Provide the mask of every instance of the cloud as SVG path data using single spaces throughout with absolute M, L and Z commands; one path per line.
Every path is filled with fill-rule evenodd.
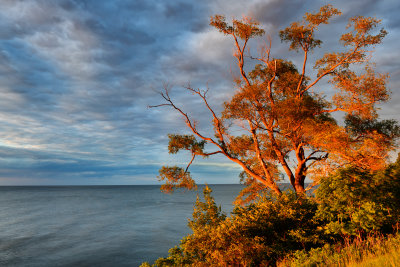
M 23 1 L 3 0 L 0 4 L 0 169 L 0 183 L 62 184 L 83 183 L 144 183 L 156 176 L 159 163 L 186 163 L 186 158 L 168 157 L 166 133 L 177 132 L 186 133 L 183 120 L 175 112 L 165 109 L 147 109 L 148 105 L 161 103 L 156 91 L 166 82 L 173 86 L 172 96 L 192 115 L 196 116 L 204 132 L 209 131 L 210 116 L 200 100 L 180 89 L 189 82 L 195 87 L 210 88 L 210 103 L 217 111 L 221 111 L 221 102 L 228 100 L 235 90 L 232 78 L 237 72 L 232 53 L 232 40 L 209 26 L 209 15 L 224 14 L 228 19 L 249 15 L 257 18 L 273 37 L 273 56 L 288 57 L 287 44 L 281 44 L 277 36 L 278 30 L 301 18 L 304 12 L 318 10 L 321 1 L 283 1 L 273 0 L 229 1 L 225 0 L 193 2 L 176 0 L 163 2 L 152 0 L 125 1 L 69 0 L 27 0 Z M 396 12 L 399 8 L 397 1 L 350 2 L 342 0 L 331 3 L 344 11 L 343 19 L 335 19 L 329 30 L 322 30 L 320 38 L 325 39 L 342 32 L 348 17 L 358 13 L 380 17 L 389 33 L 382 47 L 377 48 L 376 62 L 379 69 L 392 75 L 389 86 L 393 92 L 393 100 L 390 105 L 383 105 L 381 112 L 386 119 L 396 117 L 399 112 L 400 94 L 397 89 L 400 84 L 397 48 L 400 22 Z M 201 162 L 194 166 L 194 172 L 206 180 L 213 176 L 224 180 L 223 170 L 227 168 L 226 161 L 219 159 L 210 164 Z M 317 58 L 326 48 L 337 47 L 337 41 L 332 41 L 312 56 Z M 236 176 L 234 169 L 224 176 Z M 258 45 L 254 41 L 252 48 L 255 53 Z

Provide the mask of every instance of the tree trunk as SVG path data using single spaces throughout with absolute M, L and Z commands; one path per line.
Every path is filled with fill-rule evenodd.
M 282 195 L 282 192 L 279 187 L 275 182 L 272 187 L 270 187 L 275 193 L 275 194 L 279 196 Z
M 297 195 L 304 195 L 305 193 L 304 185 L 303 185 L 296 183 L 294 186 L 295 191 Z
M 295 177 L 295 181 L 294 186 L 292 183 L 292 187 L 293 186 L 297 196 L 305 195 L 305 189 L 304 184 L 305 176 L 303 175 L 299 175 Z

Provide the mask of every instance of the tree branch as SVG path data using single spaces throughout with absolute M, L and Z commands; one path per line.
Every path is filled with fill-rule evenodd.
M 275 183 L 263 159 L 261 154 L 259 142 L 257 137 L 256 130 L 253 126 L 252 128 L 251 122 L 249 120 L 249 124 L 251 128 L 251 131 L 253 139 L 255 145 L 255 149 L 257 154 L 258 161 L 259 161 L 263 169 L 265 175 L 269 184 L 270 184 L 270 188 L 279 193 L 281 192 L 279 188 Z
M 345 63 L 348 58 L 356 53 L 359 48 L 358 44 L 353 50 L 351 53 L 350 53 L 336 64 L 335 64 L 318 77 L 317 78 L 315 81 L 310 84 L 303 90 L 302 90 L 300 94 L 303 94 L 317 83 L 325 76 L 332 72 L 334 70 L 339 66 Z

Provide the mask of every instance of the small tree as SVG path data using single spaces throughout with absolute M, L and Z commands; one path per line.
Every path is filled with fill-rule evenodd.
M 293 23 L 288 27 L 280 32 L 280 39 L 290 44 L 289 50 L 303 53 L 304 59 L 299 71 L 291 61 L 272 57 L 270 50 L 270 45 L 264 46 L 259 56 L 253 56 L 247 51 L 249 39 L 265 34 L 258 22 L 246 17 L 241 20 L 234 19 L 230 26 L 226 21 L 224 16 L 218 15 L 211 17 L 210 24 L 224 34 L 233 38 L 235 49 L 234 55 L 241 75 L 237 80 L 237 89 L 230 101 L 224 103 L 224 111 L 218 115 L 210 105 L 207 99 L 207 91 L 188 87 L 186 89 L 200 98 L 211 115 L 214 132 L 210 134 L 203 133 L 192 118 L 173 101 L 167 87 L 161 94 L 166 103 L 151 107 L 169 106 L 181 114 L 193 135 L 169 135 L 169 152 L 173 154 L 183 150 L 191 152 L 192 158 L 185 170 L 179 167 L 163 167 L 160 171 L 159 179 L 168 181 L 166 189 L 188 185 L 192 188 L 194 183 L 187 170 L 197 155 L 207 157 L 220 153 L 243 168 L 242 180 L 247 186 L 240 196 L 256 194 L 260 190 L 268 188 L 278 194 L 282 194 L 276 182 L 281 178 L 280 169 L 284 172 L 297 193 L 304 194 L 305 190 L 304 182 L 307 175 L 315 174 L 351 163 L 362 168 L 378 169 L 384 166 L 388 151 L 393 149 L 398 131 L 395 121 L 378 121 L 375 104 L 389 100 L 386 84 L 388 74 L 376 74 L 370 60 L 371 51 L 375 45 L 379 44 L 387 33 L 383 28 L 374 33 L 379 23 L 378 19 L 360 16 L 351 18 L 348 26 L 351 30 L 341 36 L 340 40 L 344 47 L 342 52 L 329 52 L 315 62 L 316 77 L 312 78 L 306 73 L 309 53 L 320 46 L 322 42 L 314 35 L 320 26 L 341 13 L 330 5 L 325 5 L 317 13 L 306 13 L 302 21 Z M 330 82 L 338 92 L 330 99 L 318 93 L 320 82 L 323 78 Z M 341 125 L 330 115 L 341 111 L 345 117 L 346 125 Z M 243 134 L 235 136 L 231 130 L 234 124 L 243 126 Z M 245 64 L 249 59 L 259 63 L 250 72 L 246 71 Z M 206 145 L 212 145 L 214 150 L 206 151 Z M 289 163 L 289 158 L 294 160 L 294 164 Z M 358 71 L 362 65 L 365 71 Z
M 201 201 L 198 195 L 195 204 L 193 214 L 193 219 L 188 221 L 188 225 L 194 233 L 200 228 L 205 228 L 206 226 L 213 227 L 218 225 L 221 221 L 225 220 L 226 216 L 222 211 L 221 207 L 216 204 L 214 199 L 211 195 L 212 191 L 207 185 L 203 190 L 204 202 Z

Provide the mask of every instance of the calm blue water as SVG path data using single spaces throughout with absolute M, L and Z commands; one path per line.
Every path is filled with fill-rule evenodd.
M 177 192 L 169 195 L 161 193 L 158 186 L 80 186 L 48 187 L 0 187 L 0 266 L 138 266 L 144 261 L 152 262 L 159 257 L 166 256 L 169 248 L 179 244 L 179 240 L 191 231 L 187 226 L 187 218 L 191 217 L 194 202 L 196 198 L 196 192 Z M 212 185 L 213 193 L 217 203 L 228 213 L 232 210 L 232 201 L 241 189 L 241 185 Z

